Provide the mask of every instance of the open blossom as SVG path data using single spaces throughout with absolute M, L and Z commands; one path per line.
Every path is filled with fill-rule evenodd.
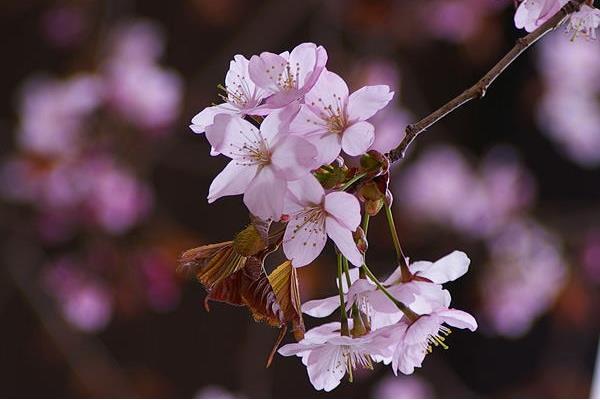
M 519 6 L 515 14 L 514 20 L 517 28 L 524 28 L 526 31 L 531 32 L 540 26 L 560 10 L 569 0 L 524 0 Z
M 295 267 L 299 267 L 309 264 L 320 254 L 324 247 L 328 236 L 332 239 L 342 254 L 354 265 L 362 265 L 363 258 L 353 238 L 353 232 L 358 228 L 361 219 L 360 212 L 360 205 L 355 196 L 344 192 L 334 192 L 325 194 L 324 190 L 317 180 L 312 175 L 308 175 L 303 179 L 290 183 L 286 204 L 286 212 L 290 217 L 283 239 L 283 249 L 285 254 Z
M 232 159 L 222 172 L 214 179 L 209 189 L 208 200 L 212 202 L 224 196 L 244 194 L 244 202 L 252 214 L 262 219 L 279 220 L 282 214 L 288 181 L 296 180 L 309 173 L 309 168 L 314 162 L 316 155 L 316 148 L 310 143 L 302 138 L 279 131 L 279 114 L 273 113 L 263 121 L 259 130 L 246 120 L 226 114 L 222 114 L 215 117 L 214 123 L 207 128 L 206 135 L 215 152 L 220 153 Z
M 339 154 L 342 149 L 349 155 L 357 156 L 366 152 L 373 143 L 375 138 L 375 130 L 372 124 L 366 121 L 388 104 L 394 94 L 387 85 L 366 86 L 349 95 L 348 86 L 341 77 L 331 71 L 323 71 L 315 86 L 306 94 L 305 101 L 296 117 L 290 125 L 291 132 L 308 138 L 319 147 L 319 163 L 326 164 L 332 162 Z
M 432 346 L 446 348 L 445 339 L 452 331 L 445 324 L 456 328 L 474 331 L 477 329 L 477 323 L 473 317 L 464 311 L 444 307 L 419 317 L 415 321 L 408 324 L 403 320 L 396 324 L 382 329 L 390 333 L 390 337 L 395 348 L 391 361 L 393 370 L 396 375 L 399 370 L 405 374 L 412 374 L 415 367 L 420 367 L 427 353 L 432 351 Z
M 258 87 L 250 78 L 248 70 L 249 61 L 243 55 L 236 55 L 230 63 L 230 67 L 225 79 L 225 94 L 221 96 L 225 103 L 205 108 L 193 118 L 190 127 L 195 133 L 203 133 L 208 125 L 212 124 L 215 116 L 222 113 L 242 116 L 254 114 L 266 95 L 266 91 Z
M 390 356 L 390 348 L 382 344 L 386 338 L 381 337 L 380 332 L 376 331 L 364 336 L 354 338 L 340 335 L 341 323 L 333 322 L 312 329 L 305 334 L 305 338 L 298 343 L 288 344 L 280 348 L 278 352 L 285 357 L 295 355 L 302 358 L 302 362 L 306 366 L 310 381 L 317 390 L 324 390 L 328 392 L 338 386 L 346 373 L 351 374 L 356 367 L 372 368 L 373 358 L 384 358 Z
M 265 51 L 258 56 L 251 57 L 248 68 L 251 80 L 260 88 L 266 91 L 268 95 L 263 113 L 267 113 L 271 110 L 281 108 L 301 98 L 314 86 L 326 65 L 327 59 L 327 53 L 324 48 L 313 43 L 304 43 L 295 47 L 290 53 L 284 52 L 279 55 Z
M 589 38 L 596 39 L 596 30 L 600 24 L 600 10 L 596 8 L 584 4 L 578 12 L 574 13 L 570 16 L 567 28 L 567 32 L 573 32 L 574 37 L 581 34 Z

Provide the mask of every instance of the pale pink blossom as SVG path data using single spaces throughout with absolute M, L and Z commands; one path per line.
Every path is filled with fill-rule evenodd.
M 391 375 L 387 376 L 377 383 L 373 393 L 372 398 L 379 399 L 399 399 L 434 398 L 432 385 L 420 377 L 415 375 L 409 376 L 394 376 Z
M 238 115 L 242 117 L 249 114 L 251 115 L 255 113 L 265 97 L 267 92 L 256 85 L 250 78 L 248 70 L 249 61 L 243 55 L 236 55 L 230 63 L 230 67 L 226 75 L 224 88 L 225 94 L 221 96 L 225 103 L 205 108 L 192 119 L 190 127 L 195 133 L 203 133 L 208 125 L 212 124 L 215 116 L 219 114 L 224 114 Z
M 517 9 L 514 17 L 514 21 L 517 28 L 524 28 L 526 31 L 531 32 L 540 26 L 558 12 L 569 0 L 523 0 Z
M 302 98 L 316 83 L 324 68 L 328 58 L 325 49 L 312 43 L 304 43 L 295 47 L 290 53 L 284 52 L 279 55 L 265 51 L 258 56 L 251 57 L 248 68 L 251 80 L 260 88 L 266 91 L 269 96 L 266 101 L 264 112 L 268 113 L 268 110 L 280 108 Z
M 567 26 L 567 32 L 573 32 L 573 38 L 580 34 L 587 38 L 596 39 L 596 30 L 600 24 L 600 10 L 596 8 L 584 4 L 579 11 L 572 14 L 569 18 L 569 22 Z
M 332 239 L 342 254 L 354 265 L 362 265 L 363 258 L 353 238 L 353 233 L 357 228 L 361 221 L 360 205 L 356 197 L 348 193 L 338 191 L 325 194 L 324 190 L 317 180 L 312 175 L 308 175 L 304 178 L 290 183 L 286 204 L 286 214 L 289 214 L 289 221 L 283 238 L 283 251 L 295 267 L 299 267 L 309 264 L 321 253 L 328 237 Z
M 209 189 L 208 201 L 212 202 L 224 196 L 244 194 L 244 202 L 252 214 L 263 219 L 279 220 L 283 212 L 284 200 L 287 191 L 288 181 L 297 180 L 308 174 L 317 152 L 315 146 L 301 137 L 289 135 L 279 130 L 279 117 L 277 113 L 272 113 L 263 121 L 259 130 L 249 122 L 239 117 L 226 114 L 217 115 L 206 131 L 206 136 L 215 152 L 220 153 L 232 159 L 222 172 L 214 179 Z
M 332 162 L 340 153 L 342 149 L 350 156 L 357 156 L 366 152 L 375 141 L 375 127 L 366 121 L 387 105 L 394 95 L 386 85 L 366 86 L 351 94 L 344 80 L 335 73 L 325 70 L 315 85 L 305 96 L 305 104 L 302 105 L 298 114 L 290 124 L 290 132 L 308 138 L 319 147 L 319 163 L 326 164 Z
M 338 386 L 346 373 L 351 374 L 356 367 L 372 368 L 373 361 L 377 358 L 386 358 L 392 356 L 389 347 L 384 345 L 387 338 L 381 337 L 379 330 L 363 336 L 354 338 L 340 335 L 340 322 L 333 322 L 312 329 L 305 334 L 305 338 L 299 342 L 282 346 L 278 351 L 282 356 L 290 356 L 295 355 L 302 358 L 302 362 L 306 366 L 310 381 L 316 390 L 324 390 L 328 392 Z
M 464 311 L 444 307 L 419 317 L 413 322 L 408 323 L 402 320 L 396 324 L 382 329 L 389 335 L 395 349 L 391 359 L 392 369 L 395 374 L 399 371 L 407 375 L 413 373 L 415 367 L 420 367 L 427 353 L 432 351 L 432 346 L 447 348 L 445 338 L 452 332 L 446 325 L 461 329 L 468 329 L 474 332 L 477 328 L 477 323 L 473 317 Z M 388 360 L 384 360 L 386 365 Z M 385 335 L 382 331 L 381 335 Z

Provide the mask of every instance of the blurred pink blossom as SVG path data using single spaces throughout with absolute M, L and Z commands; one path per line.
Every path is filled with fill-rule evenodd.
M 421 398 L 432 398 L 434 394 L 432 386 L 422 378 L 416 375 L 404 376 L 405 375 L 395 376 L 387 375 L 377 383 L 373 391 L 372 397 L 379 399 Z
M 483 310 L 492 329 L 500 334 L 508 336 L 519 336 L 525 333 L 536 319 L 549 308 L 566 282 L 567 276 L 567 265 L 561 253 L 560 244 L 555 236 L 530 219 L 512 223 L 506 226 L 488 244 L 491 256 L 490 263 L 485 270 L 480 289 L 482 294 Z
M 138 255 L 138 262 L 145 280 L 145 286 L 147 293 L 147 300 L 150 307 L 156 311 L 161 312 L 167 312 L 172 310 L 177 306 L 180 296 L 180 291 L 175 278 L 172 262 L 157 251 L 151 249 L 147 249 L 146 253 Z
M 581 256 L 581 260 L 583 269 L 587 276 L 589 278 L 595 283 L 600 283 L 600 229 L 596 229 L 589 232 L 585 235 Z
M 68 6 L 60 5 L 49 9 L 42 17 L 41 24 L 41 28 L 44 38 L 57 47 L 68 47 L 79 44 L 84 38 L 89 21 L 83 11 L 80 7 Z

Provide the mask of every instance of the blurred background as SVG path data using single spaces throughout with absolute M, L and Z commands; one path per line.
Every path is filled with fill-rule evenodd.
M 454 306 L 471 312 L 481 324 L 477 333 L 453 333 L 448 351 L 435 351 L 413 376 L 394 377 L 388 368 L 356 372 L 354 385 L 344 383 L 331 394 L 314 392 L 299 359 L 276 357 L 270 369 L 263 366 L 278 331 L 253 322 L 246 310 L 216 303 L 206 313 L 202 286 L 176 274 L 176 259 L 185 248 L 227 240 L 248 222 L 240 197 L 224 198 L 209 207 L 205 199 L 210 181 L 225 164 L 224 158 L 210 156 L 207 142 L 187 128 L 192 116 L 218 99 L 217 92 L 233 55 L 285 51 L 306 40 L 324 45 L 329 53 L 328 68 L 347 78 L 353 91 L 366 84 L 389 84 L 397 92 L 393 103 L 376 116 L 377 148 L 384 151 L 398 144 L 408 123 L 422 117 L 476 81 L 523 35 L 512 26 L 513 0 L 349 0 L 345 1 L 151 0 L 1 1 L 0 41 L 5 55 L 0 66 L 0 219 L 1 223 L 0 316 L 3 322 L 0 345 L 0 395 L 14 397 L 432 397 L 589 397 L 600 328 L 600 43 L 580 38 L 574 41 L 562 29 L 548 36 L 511 66 L 483 99 L 461 108 L 418 139 L 405 160 L 394 167 L 392 178 L 397 222 L 405 251 L 414 260 L 434 260 L 458 248 L 472 257 L 470 272 L 451 286 Z M 300 272 L 303 301 L 334 294 L 335 260 L 331 252 Z M 393 271 L 393 249 L 381 216 L 371 221 L 369 261 L 381 277 Z

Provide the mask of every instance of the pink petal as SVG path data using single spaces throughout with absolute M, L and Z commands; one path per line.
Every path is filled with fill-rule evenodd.
M 338 346 L 330 345 L 324 345 L 320 348 L 316 349 L 311 352 L 307 359 L 307 370 L 310 381 L 317 390 L 324 390 L 328 392 L 332 390 L 339 385 L 346 372 L 346 365 L 341 358 Z
M 366 86 L 354 92 L 349 96 L 348 105 L 348 117 L 350 121 L 363 121 L 371 117 L 380 110 L 385 107 L 394 96 L 394 92 L 390 91 L 389 85 L 378 85 L 376 86 Z
M 226 87 L 229 91 L 237 95 L 243 94 L 247 102 L 246 106 L 242 107 L 245 110 L 256 107 L 260 101 L 266 94 L 264 90 L 257 87 L 250 77 L 248 69 L 249 65 L 249 61 L 242 55 L 236 55 L 230 63 L 230 68 L 226 75 L 225 81 Z
M 304 94 L 310 90 L 317 82 L 325 67 L 328 57 L 325 49 L 321 46 L 317 46 L 313 43 L 304 43 L 295 47 L 290 54 L 289 61 L 291 68 L 299 68 L 298 79 L 298 87 L 301 88 Z
M 344 80 L 338 75 L 330 71 L 324 70 L 315 85 L 305 96 L 305 102 L 318 116 L 327 116 L 331 114 L 330 106 L 337 115 L 344 115 L 347 101 L 348 101 L 348 87 Z
M 325 211 L 331 216 L 335 218 L 342 226 L 352 232 L 356 230 L 361 221 L 360 204 L 356 197 L 346 192 L 333 192 L 325 195 L 324 207 Z
M 236 160 L 231 160 L 219 175 L 217 175 L 211 184 L 209 189 L 208 200 L 210 204 L 217 199 L 224 196 L 236 195 L 244 193 L 252 180 L 256 176 L 257 170 L 257 166 L 251 166 L 239 165 Z
M 335 160 L 339 156 L 342 147 L 342 143 L 340 135 L 333 133 L 328 133 L 323 135 L 315 135 L 307 137 L 316 147 L 318 152 L 315 162 L 316 167 L 323 165 L 329 164 Z
M 313 317 L 322 318 L 331 315 L 338 307 L 339 309 L 340 301 L 339 295 L 317 300 L 313 300 L 305 302 L 302 306 L 302 312 Z
M 290 219 L 285 231 L 283 241 L 283 249 L 287 258 L 291 260 L 294 267 L 302 267 L 312 262 L 320 254 L 324 247 L 327 239 L 325 231 L 324 223 L 322 219 L 312 220 L 306 220 L 303 213 L 299 213 Z
M 463 311 L 454 309 L 448 309 L 437 312 L 437 314 L 443 321 L 452 326 L 461 329 L 468 329 L 472 331 L 476 330 L 478 326 L 476 321 L 473 316 Z
M 257 128 L 247 121 L 238 116 L 233 116 L 224 114 L 220 114 L 214 117 L 214 123 L 206 128 L 206 136 L 209 143 L 213 146 L 214 150 L 231 158 L 236 159 L 241 157 L 240 149 L 244 147 L 248 142 L 253 141 L 260 140 L 261 136 Z
M 529 22 L 529 12 L 525 6 L 527 2 L 522 2 L 517 9 L 517 10 L 514 17 L 515 26 L 520 29 L 524 28 Z
M 356 266 L 362 265 L 363 261 L 363 257 L 355 243 L 352 235 L 352 231 L 341 225 L 335 218 L 327 217 L 325 223 L 327 234 L 334 242 L 342 254 L 347 258 L 349 262 Z
M 316 206 L 322 203 L 325 195 L 324 190 L 320 183 L 313 175 L 309 174 L 301 179 L 289 182 L 288 185 L 288 190 L 291 194 L 295 202 L 303 207 L 309 206 Z
M 289 130 L 291 134 L 303 136 L 319 135 L 326 134 L 328 130 L 326 122 L 321 117 L 316 114 L 306 105 L 302 105 L 299 112 L 290 124 Z
M 344 130 L 342 138 L 342 148 L 344 152 L 351 156 L 356 156 L 364 154 L 367 151 L 374 141 L 374 129 L 373 125 L 365 121 L 361 121 L 351 125 Z
M 428 279 L 435 283 L 445 283 L 456 279 L 464 275 L 468 270 L 470 260 L 464 252 L 459 251 L 455 251 L 432 263 L 417 263 L 411 264 L 411 271 L 418 274 L 420 276 Z
M 287 60 L 279 55 L 267 52 L 263 52 L 260 56 L 252 56 L 249 62 L 248 70 L 251 80 L 259 87 L 271 93 L 275 93 L 279 91 L 278 80 L 278 76 L 283 73 L 287 64 Z
M 231 115 L 237 112 L 234 110 L 230 110 L 223 106 L 218 105 L 216 106 L 207 107 L 193 117 L 190 127 L 194 133 L 200 134 L 205 132 L 206 128 L 213 123 L 215 116 L 221 114 L 229 114 Z
M 291 121 L 296 117 L 300 109 L 299 103 L 294 102 L 281 109 L 275 111 L 271 111 L 265 118 L 261 124 L 260 129 L 262 135 L 269 143 L 280 133 L 288 133 Z
M 280 135 L 275 141 L 271 156 L 271 161 L 273 168 L 277 175 L 287 180 L 296 180 L 308 174 L 313 165 L 317 155 L 317 150 L 315 146 L 308 141 L 300 137 L 291 135 Z
M 244 203 L 252 214 L 264 220 L 270 219 L 276 221 L 280 220 L 283 210 L 283 203 L 287 187 L 287 181 L 277 178 L 271 167 L 266 166 L 259 169 L 255 177 L 250 183 L 244 194 Z

